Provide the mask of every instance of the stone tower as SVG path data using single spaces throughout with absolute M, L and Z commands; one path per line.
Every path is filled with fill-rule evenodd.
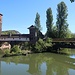
M 2 16 L 3 16 L 0 12 L 0 35 L 1 37 L 2 27 Z
M 30 35 L 30 42 L 32 43 L 36 43 L 37 39 L 37 31 L 35 26 L 31 25 L 28 29 L 29 29 Z

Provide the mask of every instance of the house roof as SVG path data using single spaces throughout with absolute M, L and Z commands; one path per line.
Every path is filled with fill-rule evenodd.
M 33 25 L 31 25 L 28 29 L 37 28 Z

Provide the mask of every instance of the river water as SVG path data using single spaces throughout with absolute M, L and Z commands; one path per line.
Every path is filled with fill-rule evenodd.
M 2 58 L 0 58 L 0 75 L 75 75 L 75 50 L 71 50 L 70 53 L 70 55 L 55 54 L 53 53 L 44 53 L 34 54 L 30 54 L 26 56 L 17 56 Z

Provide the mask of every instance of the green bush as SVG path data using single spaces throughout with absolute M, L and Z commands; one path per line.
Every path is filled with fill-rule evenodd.
M 45 41 L 45 44 L 44 44 L 46 48 L 48 47 L 52 47 L 52 39 L 51 38 L 47 38 Z
M 13 52 L 17 54 L 17 53 L 21 53 L 21 50 L 18 45 L 14 45 L 12 49 L 11 50 L 11 54 Z
M 4 51 L 5 55 L 6 56 L 10 56 L 10 51 L 11 50 L 7 49 Z
M 44 48 L 44 41 L 41 39 L 40 39 L 36 42 L 35 49 L 36 49 L 35 52 L 42 52 Z
M 20 47 L 22 50 L 30 50 L 31 48 L 29 43 L 27 42 L 25 42 L 21 44 Z
M 6 54 L 10 54 L 10 51 L 11 50 L 7 49 L 3 52 Z
M 46 50 L 50 47 L 52 47 L 52 39 L 48 38 L 44 41 L 42 40 L 44 39 L 39 39 L 36 43 L 35 48 L 35 52 L 41 52 L 48 51 Z

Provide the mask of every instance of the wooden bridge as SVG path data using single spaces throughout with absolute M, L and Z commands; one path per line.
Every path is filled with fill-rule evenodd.
M 23 37 L 19 38 L 20 37 L 13 37 L 15 38 L 9 37 L 11 38 L 7 37 L 9 38 L 0 38 L 0 48 L 1 50 L 5 49 L 9 49 L 15 45 L 17 45 L 23 42 L 29 42 L 31 40 L 27 37 Z M 8 43 L 8 45 L 7 45 L 3 43 Z
M 52 40 L 53 46 L 55 49 L 64 48 L 75 48 L 75 38 L 55 38 Z
M 75 38 L 54 38 L 52 42 L 60 42 L 71 43 L 75 43 Z
M 21 37 L 17 36 L 19 37 L 4 37 L 0 38 L 0 42 L 5 42 L 16 41 L 20 42 L 21 41 L 25 41 L 23 42 L 27 41 L 26 42 L 30 41 L 30 38 L 28 37 Z M 68 43 L 70 42 L 73 43 L 71 42 L 75 43 L 75 38 L 54 38 L 53 37 L 52 42 L 63 42 Z
M 28 34 L 27 36 L 25 35 L 20 35 L 22 36 L 18 35 L 17 36 L 7 37 L 9 36 L 6 37 L 2 36 L 4 37 L 0 37 L 0 43 L 3 42 L 7 42 L 11 43 L 14 42 L 12 43 L 18 42 L 16 43 L 23 42 L 31 42 L 31 39 Z M 72 46 L 75 47 L 75 38 L 53 38 L 52 41 L 52 43 L 62 43 L 57 45 L 60 46 L 64 46 L 62 47 L 66 46 L 69 47 L 67 46 L 72 47 Z

